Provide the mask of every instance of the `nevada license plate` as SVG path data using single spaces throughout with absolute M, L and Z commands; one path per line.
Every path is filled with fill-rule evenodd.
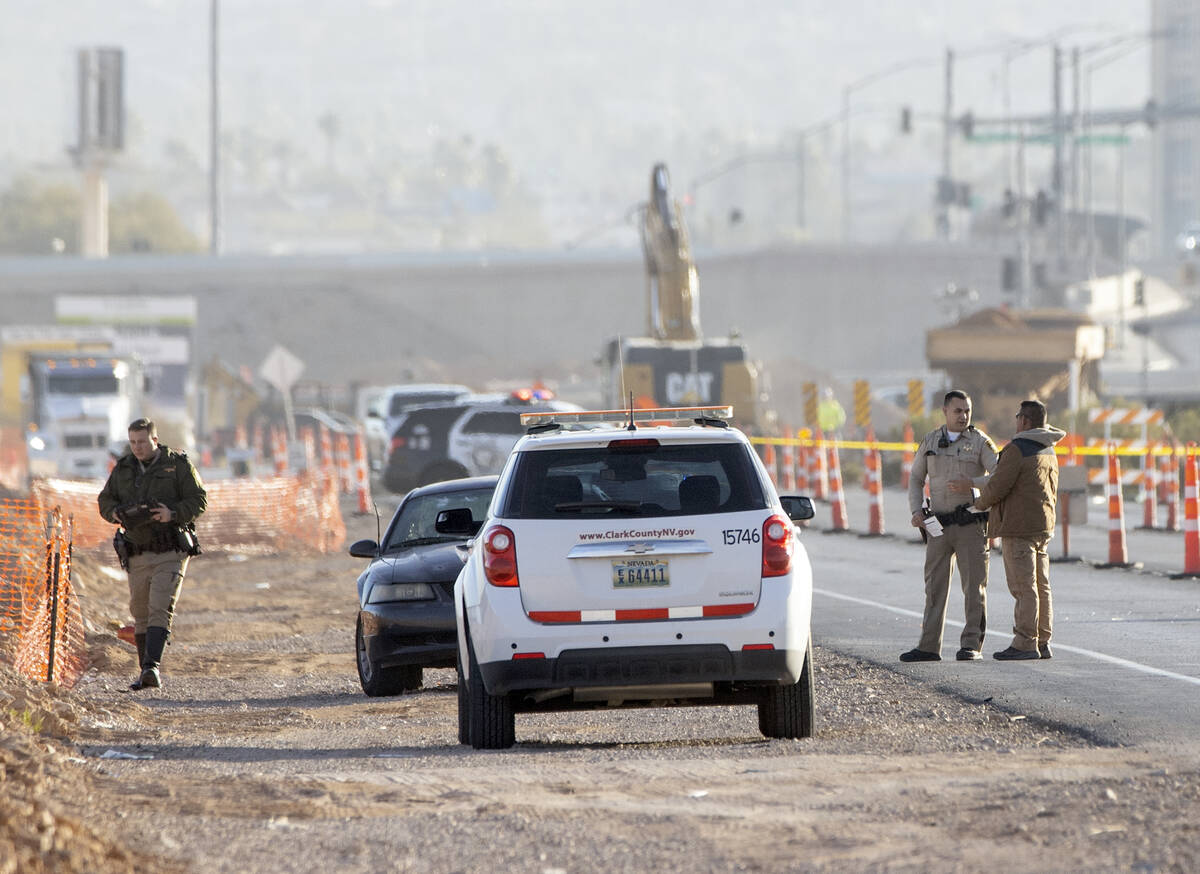
M 612 578 L 614 588 L 653 587 L 664 587 L 669 585 L 669 564 L 667 560 L 647 559 L 629 559 L 612 562 Z

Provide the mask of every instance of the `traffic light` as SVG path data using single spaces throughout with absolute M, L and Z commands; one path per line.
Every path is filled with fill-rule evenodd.
M 923 381 L 919 379 L 911 379 L 908 381 L 907 398 L 907 404 L 908 416 L 910 420 L 915 420 L 925 416 L 925 406 Z
M 1039 189 L 1036 194 L 1034 206 L 1034 217 L 1035 223 L 1039 226 L 1045 225 L 1050 207 L 1050 198 L 1043 189 Z
M 815 382 L 804 382 L 802 388 L 805 424 L 810 428 L 814 428 L 818 427 L 818 397 L 817 386 Z
M 904 134 L 910 134 L 912 131 L 912 111 L 910 107 L 906 106 L 901 108 L 900 125 L 900 132 Z
M 1016 257 L 1005 257 L 1002 261 L 1002 273 L 1001 282 L 1002 290 L 1006 292 L 1016 291 L 1018 283 L 1017 279 L 1018 265 Z
M 868 380 L 854 380 L 854 408 L 855 424 L 865 428 L 871 426 L 871 407 L 870 386 Z
M 1134 306 L 1144 307 L 1146 305 L 1145 294 L 1145 280 L 1144 276 L 1139 276 L 1134 283 Z

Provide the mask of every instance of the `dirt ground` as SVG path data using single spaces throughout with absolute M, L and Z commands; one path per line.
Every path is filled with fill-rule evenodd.
M 94 666 L 73 691 L 37 686 L 0 669 L 0 872 L 249 871 L 648 871 L 959 871 L 999 864 L 1018 870 L 1187 872 L 1200 870 L 1200 767 L 1195 750 L 1109 748 L 983 702 L 954 698 L 883 667 L 862 663 L 816 644 L 818 737 L 805 741 L 766 741 L 759 736 L 753 708 L 701 708 L 519 716 L 514 750 L 479 753 L 456 744 L 454 673 L 427 670 L 424 690 L 395 699 L 367 699 L 359 688 L 353 659 L 354 579 L 365 563 L 344 554 L 312 558 L 209 554 L 194 560 L 181 600 L 175 636 L 164 660 L 165 687 L 155 692 L 129 693 L 135 652 L 114 633 L 127 620 L 124 579 L 84 554 L 76 562 Z M 351 539 L 374 535 L 374 519 L 348 519 Z

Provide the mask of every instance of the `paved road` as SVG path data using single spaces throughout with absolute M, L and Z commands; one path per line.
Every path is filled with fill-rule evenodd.
M 1143 570 L 1099 569 L 1086 562 L 1053 564 L 1051 574 L 1055 611 L 1054 660 L 1002 664 L 989 655 L 1009 645 L 1013 601 L 1006 588 L 999 553 L 994 553 L 989 598 L 989 629 L 982 662 L 957 663 L 953 658 L 962 616 L 962 594 L 953 586 L 942 663 L 902 665 L 896 656 L 917 643 L 923 599 L 922 550 L 907 522 L 908 512 L 899 490 L 886 493 L 885 525 L 899 534 L 884 539 L 831 533 L 829 506 L 819 505 L 816 524 L 803 535 L 815 572 L 814 637 L 823 645 L 929 680 L 939 687 L 976 700 L 989 699 L 1012 712 L 1074 726 L 1106 742 L 1144 746 L 1184 742 L 1195 745 L 1200 725 L 1200 579 L 1173 580 L 1168 573 L 1182 568 L 1183 534 L 1129 531 L 1130 558 L 1146 562 Z M 1107 560 L 1107 537 L 1104 520 L 1093 513 L 1092 523 L 1072 533 L 1072 551 L 1100 562 Z M 847 491 L 851 527 L 866 530 L 867 504 L 861 489 Z

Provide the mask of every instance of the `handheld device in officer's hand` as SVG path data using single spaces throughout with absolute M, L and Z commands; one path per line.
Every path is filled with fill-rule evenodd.
M 151 520 L 153 509 L 150 504 L 142 502 L 135 502 L 122 505 L 116 508 L 115 513 L 123 526 L 127 528 L 136 527 Z

